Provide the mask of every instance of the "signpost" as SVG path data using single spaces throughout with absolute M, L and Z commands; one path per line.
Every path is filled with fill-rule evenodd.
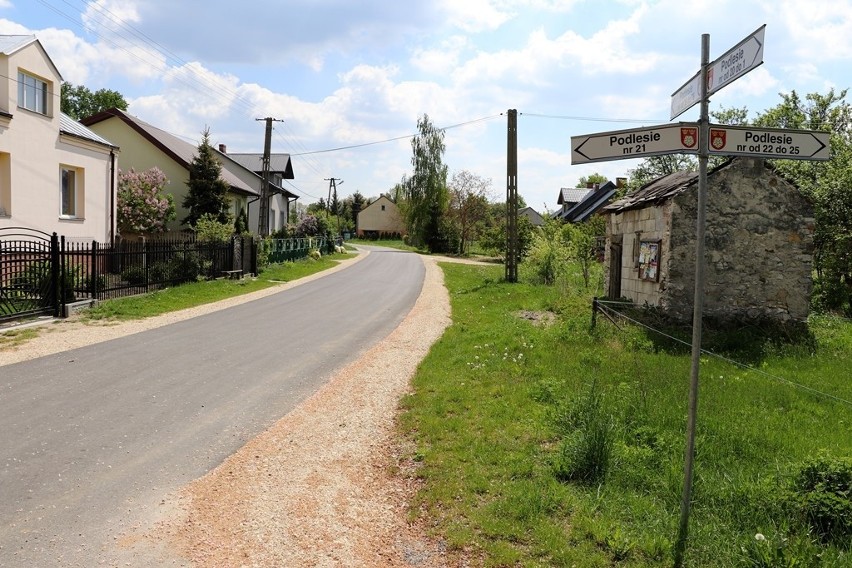
M 713 62 L 709 61 L 709 34 L 702 34 L 701 70 L 673 93 L 671 100 L 671 120 L 696 104 L 701 103 L 699 123 L 681 123 L 585 135 L 572 138 L 572 164 L 641 157 L 672 153 L 697 153 L 699 166 L 697 201 L 695 282 L 693 315 L 692 357 L 685 458 L 683 495 L 679 528 L 674 550 L 674 567 L 682 567 L 685 551 L 692 490 L 699 375 L 705 278 L 704 273 L 705 228 L 708 164 L 709 154 L 755 156 L 767 158 L 813 160 L 830 159 L 829 132 L 709 125 L 709 96 L 762 64 L 765 24 Z
M 571 137 L 572 155 L 572 164 L 633 158 L 674 153 L 696 153 L 698 149 L 698 126 L 694 123 L 679 123 L 624 130 Z
M 707 71 L 707 96 L 710 96 L 725 86 L 759 66 L 763 63 L 763 53 L 765 29 L 763 25 L 721 56 L 709 64 Z M 696 104 L 701 100 L 699 71 L 672 95 L 670 121 Z
M 829 132 L 783 129 L 754 128 L 750 127 L 710 125 L 709 154 L 758 156 L 767 158 L 809 160 L 830 160 Z

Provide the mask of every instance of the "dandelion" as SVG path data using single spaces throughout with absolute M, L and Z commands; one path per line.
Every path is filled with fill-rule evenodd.
M 755 536 L 755 540 L 758 541 L 765 541 L 766 539 L 766 537 L 761 533 L 756 533 Z

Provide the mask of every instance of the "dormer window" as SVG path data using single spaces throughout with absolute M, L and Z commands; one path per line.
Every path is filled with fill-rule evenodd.
M 48 93 L 48 84 L 44 81 L 19 70 L 18 75 L 18 107 L 42 114 L 47 115 L 48 111 L 47 97 Z

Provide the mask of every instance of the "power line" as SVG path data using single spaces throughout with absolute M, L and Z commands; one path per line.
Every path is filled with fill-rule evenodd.
M 313 155 L 315 154 L 326 153 L 344 150 L 353 149 L 397 141 L 415 137 L 418 134 L 410 134 L 382 140 L 346 146 L 307 152 L 292 155 L 296 156 Z M 494 119 L 500 117 L 503 113 L 480 118 L 440 128 L 436 130 L 447 130 L 469 125 L 475 123 Z
M 618 118 L 590 117 L 559 115 L 554 115 L 531 113 L 523 112 L 519 115 L 540 118 L 594 122 L 630 123 L 645 124 L 655 124 L 663 122 L 669 122 L 668 120 L 652 119 L 640 119 Z

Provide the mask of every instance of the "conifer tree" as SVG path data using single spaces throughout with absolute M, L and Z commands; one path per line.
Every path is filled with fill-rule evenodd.
M 194 228 L 198 219 L 207 214 L 211 215 L 218 223 L 231 223 L 231 216 L 229 212 L 228 185 L 221 177 L 222 165 L 216 157 L 210 144 L 210 133 L 208 127 L 204 132 L 196 154 L 189 166 L 188 192 L 182 204 L 189 212 L 182 222 Z

